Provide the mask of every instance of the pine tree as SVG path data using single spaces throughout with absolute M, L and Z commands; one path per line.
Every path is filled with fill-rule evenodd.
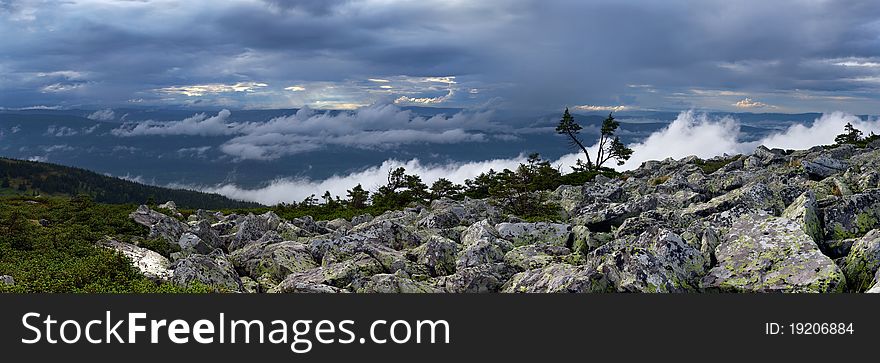
M 580 139 L 578 135 L 582 128 L 574 119 L 566 107 L 562 118 L 556 128 L 557 133 L 568 136 L 570 142 L 583 152 L 587 160 L 585 164 L 579 164 L 579 167 L 583 167 L 587 170 L 599 171 L 606 162 L 613 159 L 617 162 L 617 165 L 622 165 L 631 157 L 633 150 L 627 147 L 615 134 L 620 125 L 611 114 L 603 121 L 600 132 L 600 136 L 596 158 L 594 163 L 588 150 Z

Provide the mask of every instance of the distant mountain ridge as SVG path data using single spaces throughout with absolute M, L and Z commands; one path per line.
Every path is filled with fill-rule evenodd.
M 147 185 L 119 178 L 104 175 L 83 169 L 41 162 L 0 158 L 0 195 L 42 194 L 54 196 L 73 196 L 84 194 L 91 196 L 96 202 L 114 204 L 143 204 L 149 202 L 161 202 L 173 200 L 182 208 L 206 208 L 210 209 L 239 208 L 252 208 L 262 206 L 257 203 L 234 200 L 220 195 L 187 190 L 172 189 Z

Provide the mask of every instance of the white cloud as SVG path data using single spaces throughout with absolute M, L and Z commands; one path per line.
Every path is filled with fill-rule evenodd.
M 115 113 L 112 109 L 104 109 L 96 111 L 88 115 L 87 118 L 98 121 L 111 121 L 115 119 Z
M 75 90 L 84 86 L 86 83 L 54 83 L 41 88 L 41 93 L 54 93 L 67 92 Z
M 74 136 L 78 134 L 78 132 L 70 127 L 62 126 L 52 125 L 47 128 L 47 131 L 43 134 L 46 136 L 65 137 Z
M 401 96 L 394 100 L 394 104 L 437 104 L 442 103 L 447 101 L 454 96 L 454 89 L 448 90 L 446 95 L 435 97 L 417 97 Z
M 210 118 L 202 113 L 181 121 L 165 122 L 148 121 L 134 124 L 127 124 L 113 130 L 112 134 L 117 136 L 170 135 L 233 136 L 219 147 L 221 151 L 239 160 L 252 159 L 267 160 L 319 149 L 329 145 L 344 146 L 366 149 L 387 149 L 398 145 L 418 143 L 438 143 L 481 142 L 486 140 L 483 133 L 468 130 L 488 130 L 500 127 L 490 122 L 491 112 L 461 112 L 451 116 L 437 115 L 429 118 L 418 116 L 409 111 L 390 104 L 378 104 L 360 108 L 355 111 L 335 113 L 317 112 L 307 107 L 301 109 L 293 115 L 275 118 L 265 122 L 231 123 L 227 121 L 231 113 L 227 109 Z
M 585 111 L 604 111 L 615 112 L 622 111 L 628 109 L 628 107 L 623 105 L 613 106 L 609 106 L 587 105 L 579 105 L 574 107 L 574 109 Z
M 223 109 L 215 116 L 208 117 L 205 113 L 198 114 L 180 121 L 163 122 L 155 121 L 147 121 L 130 124 L 125 124 L 111 131 L 114 136 L 120 136 L 174 135 L 207 136 L 232 135 L 237 133 L 242 125 L 226 122 L 231 114 L 229 110 Z
M 514 168 L 524 161 L 525 157 L 510 159 L 500 159 L 468 163 L 456 163 L 444 165 L 424 165 L 417 159 L 407 161 L 389 160 L 384 162 L 380 165 L 369 168 L 362 171 L 342 176 L 337 175 L 324 180 L 316 181 L 305 179 L 280 179 L 272 181 L 267 187 L 256 189 L 243 189 L 231 184 L 210 187 L 194 188 L 188 185 L 187 188 L 222 194 L 232 198 L 253 201 L 270 205 L 282 202 L 300 201 L 312 194 L 320 195 L 327 191 L 334 195 L 345 196 L 347 190 L 358 184 L 362 185 L 365 189 L 374 191 L 380 186 L 386 184 L 389 171 L 399 167 L 404 167 L 408 173 L 419 175 L 425 183 L 430 184 L 440 178 L 444 178 L 459 183 L 476 176 L 490 169 L 501 170 L 505 168 Z
M 766 108 L 770 107 L 771 108 L 775 107 L 759 101 L 755 100 L 751 98 L 745 98 L 732 105 L 739 108 Z
M 293 85 L 295 86 L 290 86 L 283 89 L 294 92 L 298 92 L 305 91 L 306 89 L 305 87 L 297 85 Z
M 202 96 L 208 94 L 212 94 L 236 92 L 252 92 L 260 88 L 263 88 L 269 86 L 265 83 L 255 82 L 240 82 L 233 84 L 224 84 L 220 83 L 196 85 L 174 86 L 157 89 L 157 92 L 169 94 L 179 94 L 191 97 Z

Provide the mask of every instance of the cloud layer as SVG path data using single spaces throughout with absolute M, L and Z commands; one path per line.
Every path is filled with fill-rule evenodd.
M 220 147 L 221 151 L 239 160 L 268 160 L 329 147 L 341 146 L 363 149 L 387 149 L 399 145 L 424 143 L 429 144 L 448 144 L 468 142 L 481 142 L 487 139 L 485 130 L 498 130 L 500 126 L 490 121 L 491 111 L 476 112 L 464 111 L 450 115 L 440 114 L 430 117 L 420 116 L 391 104 L 378 104 L 348 112 L 319 112 L 306 107 L 289 116 L 274 118 L 265 122 L 230 122 L 231 111 L 225 109 L 212 116 L 201 113 L 183 120 L 166 122 L 152 121 L 125 124 L 111 131 L 113 135 L 121 137 L 156 136 L 230 136 Z
M 682 113 L 667 127 L 652 134 L 643 141 L 631 146 L 634 151 L 632 158 L 618 169 L 623 170 L 633 170 L 645 161 L 672 158 L 678 159 L 693 155 L 703 158 L 752 152 L 757 146 L 762 145 L 772 148 L 803 149 L 818 145 L 833 144 L 835 136 L 842 132 L 844 125 L 851 123 L 866 133 L 872 132 L 880 133 L 880 120 L 875 119 L 865 120 L 850 114 L 838 112 L 823 115 L 808 125 L 794 125 L 787 129 L 754 142 L 740 142 L 740 122 L 730 117 L 714 118 L 690 111 Z M 369 190 L 374 190 L 385 183 L 389 171 L 397 167 L 404 167 L 411 173 L 420 175 L 423 181 L 429 184 L 440 178 L 446 178 L 458 183 L 492 169 L 497 170 L 512 169 L 525 160 L 524 155 L 515 158 L 440 165 L 425 165 L 417 159 L 405 161 L 392 159 L 373 167 L 346 175 L 338 175 L 322 180 L 294 179 L 277 179 L 260 189 L 245 189 L 229 184 L 207 187 L 188 187 L 221 194 L 234 198 L 269 204 L 284 202 L 299 201 L 312 194 L 320 195 L 328 191 L 335 195 L 345 196 L 345 191 L 360 183 Z M 581 155 L 575 153 L 562 156 L 551 163 L 567 173 Z M 590 148 L 593 153 L 596 149 L 596 145 Z

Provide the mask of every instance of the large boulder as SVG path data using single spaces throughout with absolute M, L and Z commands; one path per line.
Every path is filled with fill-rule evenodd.
M 267 242 L 250 244 L 229 254 L 229 258 L 240 274 L 256 278 L 267 275 L 272 279 L 280 281 L 292 273 L 301 272 L 316 268 L 317 264 L 314 260 L 307 245 L 299 242 L 285 241 L 276 243 Z
M 571 247 L 573 239 L 572 226 L 566 224 L 539 222 L 537 223 L 500 223 L 495 226 L 500 238 L 510 241 L 516 246 L 535 244 L 545 244 L 563 247 Z
M 880 229 L 875 229 L 870 232 L 855 242 L 846 258 L 843 270 L 849 286 L 851 290 L 859 292 L 867 290 L 875 283 L 873 279 L 875 275 L 880 267 Z
M 456 263 L 456 268 L 459 269 L 478 266 L 487 263 L 491 263 L 502 262 L 506 253 L 514 248 L 511 242 L 501 239 L 480 239 L 475 243 L 468 245 L 458 253 L 458 257 Z
M 414 255 L 417 263 L 426 266 L 431 276 L 443 276 L 455 273 L 456 262 L 456 258 L 458 250 L 458 245 L 450 239 L 438 236 L 431 236 L 426 243 L 425 243 L 409 252 Z
M 178 261 L 173 265 L 174 271 L 171 281 L 181 285 L 189 285 L 195 282 L 201 283 L 217 289 L 222 292 L 244 292 L 244 287 L 232 264 L 221 250 L 216 250 L 208 255 L 192 254 Z
M 550 265 L 540 269 L 531 270 L 515 274 L 503 287 L 501 292 L 510 293 L 577 293 L 606 292 L 613 291 L 613 287 L 604 275 L 591 266 L 576 266 L 561 263 Z
M 439 293 L 444 291 L 442 289 L 435 287 L 428 283 L 414 280 L 409 277 L 404 273 L 397 273 L 393 274 L 381 274 L 373 275 L 370 279 L 366 281 L 364 285 L 356 290 L 360 293 Z
M 377 260 L 364 253 L 358 253 L 357 255 L 343 261 L 312 269 L 307 271 L 291 274 L 280 283 L 274 291 L 283 293 L 294 292 L 299 292 L 306 287 L 323 286 L 331 286 L 338 289 L 345 288 L 352 284 L 377 274 L 384 273 L 384 268 Z
M 567 248 L 553 245 L 536 244 L 534 245 L 528 245 L 517 247 L 505 254 L 503 260 L 507 264 L 522 271 L 542 268 L 552 264 L 562 262 L 564 256 L 571 254 L 571 250 Z
M 468 227 L 461 235 L 461 244 L 468 246 L 478 243 L 480 241 L 484 240 L 492 242 L 501 237 L 498 232 L 492 224 L 487 220 L 482 220 L 475 223 Z
M 620 226 L 623 222 L 629 218 L 635 217 L 644 212 L 654 210 L 658 205 L 658 197 L 655 195 L 646 195 L 634 199 L 623 202 L 597 202 L 586 205 L 577 210 L 575 216 L 572 220 L 572 225 L 580 225 L 588 227 L 590 231 L 601 232 L 609 232 L 615 227 Z
M 164 281 L 168 280 L 172 277 L 171 262 L 165 257 L 156 252 L 128 243 L 122 242 L 112 239 L 106 239 L 99 242 L 99 245 L 119 252 L 129 259 L 138 270 L 148 278 L 157 281 Z
M 149 238 L 162 238 L 170 243 L 177 244 L 182 234 L 189 230 L 187 225 L 174 218 L 155 211 L 145 205 L 141 205 L 133 212 L 129 215 L 135 222 L 149 228 Z
M 861 237 L 869 231 L 876 228 L 880 227 L 880 189 L 874 189 L 842 198 L 838 201 L 824 210 L 825 234 L 827 239 L 844 239 Z
M 693 292 L 698 290 L 700 279 L 705 273 L 708 262 L 699 250 L 687 244 L 681 237 L 669 230 L 662 228 L 655 228 L 643 233 L 634 239 L 617 240 L 605 245 L 590 253 L 587 257 L 606 278 L 621 292 Z
M 712 268 L 701 282 L 704 289 L 738 292 L 839 292 L 844 290 L 846 285 L 844 274 L 832 260 L 821 252 L 815 242 L 804 230 L 802 224 L 789 219 L 762 215 L 746 215 L 734 223 L 715 252 L 719 264 Z
M 506 281 L 516 272 L 513 268 L 503 263 L 489 263 L 457 270 L 454 274 L 437 278 L 433 285 L 449 293 L 485 293 L 498 292 Z
M 257 216 L 253 214 L 249 214 L 243 217 L 237 222 L 234 236 L 228 247 L 228 251 L 231 252 L 257 241 L 261 239 L 265 234 L 271 230 L 275 230 L 280 225 L 280 221 L 274 213 L 269 212 L 266 214 Z
M 836 174 L 844 172 L 847 168 L 847 162 L 834 158 L 826 156 L 820 156 L 812 160 L 806 160 L 800 161 L 805 171 L 809 176 L 820 180 Z

